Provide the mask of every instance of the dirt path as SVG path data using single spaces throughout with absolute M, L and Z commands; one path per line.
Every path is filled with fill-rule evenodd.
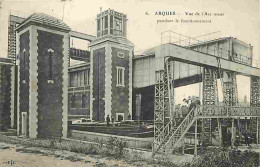
M 106 157 L 101 157 L 97 155 L 85 155 L 74 153 L 68 151 L 56 150 L 51 150 L 43 148 L 31 147 L 26 147 L 17 145 L 13 145 L 0 142 L 0 167 L 10 167 L 14 166 L 19 167 L 105 167 L 109 166 L 114 167 L 126 167 L 131 166 L 129 167 L 140 166 L 150 166 L 152 165 L 144 164 L 132 165 L 127 163 L 126 161 L 120 160 L 110 159 Z

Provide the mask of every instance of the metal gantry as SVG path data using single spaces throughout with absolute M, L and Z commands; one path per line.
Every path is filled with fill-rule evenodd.
M 202 104 L 205 105 L 218 105 L 219 100 L 218 97 L 218 89 L 217 82 L 218 72 L 216 69 L 204 68 L 203 73 L 203 99 Z M 202 133 L 201 137 L 202 143 L 203 145 L 207 143 L 211 143 L 212 129 L 213 131 L 212 124 L 213 120 L 210 118 L 204 118 L 201 120 L 201 124 L 202 128 L 201 127 Z
M 197 155 L 197 146 L 199 139 L 205 144 L 212 144 L 213 132 L 218 131 L 219 139 L 219 146 L 222 146 L 222 122 L 230 123 L 231 127 L 231 144 L 234 145 L 235 141 L 235 127 L 236 125 L 241 132 L 240 118 L 245 117 L 250 118 L 252 128 L 257 137 L 257 141 L 259 144 L 259 136 L 260 96 L 260 79 L 256 72 L 252 71 L 256 69 L 249 69 L 253 72 L 247 72 L 247 75 L 256 76 L 251 78 L 251 107 L 245 107 L 239 106 L 238 99 L 238 91 L 236 74 L 245 74 L 246 69 L 244 70 L 239 70 L 244 67 L 230 68 L 228 63 L 237 62 L 237 60 L 231 59 L 229 55 L 233 55 L 233 49 L 227 51 L 223 54 L 223 47 L 219 47 L 219 43 L 214 47 L 206 43 L 191 43 L 191 38 L 184 39 L 186 38 L 177 33 L 178 38 L 176 43 L 171 41 L 172 37 L 170 32 L 168 32 L 170 37 L 168 41 L 167 40 L 168 45 L 162 45 L 161 49 L 169 49 L 169 56 L 163 52 L 158 54 L 165 56 L 164 66 L 164 70 L 156 71 L 155 96 L 155 134 L 153 152 L 162 151 L 165 153 L 170 152 L 182 146 L 184 141 L 184 136 L 195 122 L 195 141 L 194 154 Z M 190 50 L 200 51 L 193 54 L 198 54 L 198 59 L 193 61 L 199 62 L 198 66 L 203 67 L 202 81 L 203 85 L 202 92 L 202 105 L 197 105 L 182 119 L 176 117 L 174 105 L 174 78 L 173 74 L 174 62 L 172 65 L 170 57 L 174 57 L 175 61 L 188 62 L 187 64 L 194 64 L 189 59 Z M 223 105 L 219 103 L 217 79 L 220 79 L 223 96 Z M 201 57 L 208 57 L 204 55 L 200 55 L 202 52 L 212 55 L 214 55 L 214 58 L 208 56 L 209 61 L 205 62 L 201 62 Z M 180 50 L 184 50 L 183 47 L 187 49 L 187 53 L 183 51 L 184 54 L 180 54 Z M 217 64 L 211 64 L 215 57 Z M 196 46 L 205 46 L 204 50 Z M 201 122 L 201 131 L 197 127 Z M 227 40 L 233 41 L 233 37 Z M 175 45 L 183 46 L 180 48 Z M 153 48 L 153 52 L 157 53 Z M 197 133 L 201 133 L 199 137 Z
M 174 71 L 173 73 L 174 66 L 174 62 L 169 60 L 170 59 L 166 58 L 165 57 L 164 70 L 156 71 L 155 74 L 155 101 L 154 120 L 154 138 L 158 145 L 160 141 L 156 141 L 156 138 L 157 140 L 160 135 L 160 138 L 165 138 L 163 137 L 167 134 L 164 134 L 164 129 L 166 125 L 170 122 L 172 122 L 174 115 L 173 110 L 174 112 Z M 171 127 L 173 126 L 168 126 Z

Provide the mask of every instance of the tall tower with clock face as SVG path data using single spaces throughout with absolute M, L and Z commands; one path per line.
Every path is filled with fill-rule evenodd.
M 90 77 L 91 85 L 90 96 L 91 101 L 90 106 L 91 113 L 90 115 L 93 120 L 98 121 L 104 121 L 108 115 L 116 121 L 123 121 L 131 118 L 132 114 L 132 59 L 134 46 L 127 38 L 126 28 L 127 26 L 127 18 L 125 14 L 109 9 L 105 11 L 102 11 L 98 14 L 96 19 L 97 23 L 97 36 L 96 40 L 92 41 L 90 46 L 91 48 L 91 79 Z

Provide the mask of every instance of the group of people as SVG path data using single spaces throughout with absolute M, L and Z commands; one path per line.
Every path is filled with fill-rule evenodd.
M 112 124 L 114 124 L 114 117 L 111 118 L 111 120 L 110 120 L 110 116 L 108 114 L 106 118 L 107 126 L 110 126 L 110 121 L 112 121 Z
M 244 141 L 246 145 L 246 146 L 250 146 L 251 138 L 249 133 L 248 132 L 247 130 L 244 134 Z M 230 131 L 228 129 L 226 137 L 226 144 L 227 146 L 231 146 L 231 141 L 232 135 Z M 237 137 L 236 135 L 235 146 L 239 146 L 240 144 L 240 136 L 238 135 Z
M 180 104 L 176 105 L 175 110 L 175 117 L 178 118 L 184 118 L 189 112 L 190 110 L 191 112 L 192 108 L 198 105 L 200 105 L 200 100 L 197 98 L 193 98 L 190 97 L 186 99 L 185 97 L 183 100 L 183 104 Z
M 110 126 L 110 120 L 112 123 L 113 126 L 115 121 L 114 117 L 111 116 L 111 120 L 109 115 L 108 114 L 106 118 L 107 126 Z M 119 116 L 117 119 L 119 120 L 116 120 L 120 122 L 123 121 L 123 117 L 121 115 L 120 119 Z M 129 112 L 127 119 L 130 120 L 131 120 L 131 116 Z

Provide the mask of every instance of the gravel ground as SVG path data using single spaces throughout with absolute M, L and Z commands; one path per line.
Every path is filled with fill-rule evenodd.
M 106 157 L 102 157 L 97 155 L 85 155 L 71 152 L 62 150 L 52 150 L 44 148 L 32 147 L 26 147 L 18 145 L 13 145 L 1 142 L 0 143 L 0 167 L 8 167 L 12 166 L 23 167 L 93 167 L 105 167 L 109 166 L 114 167 L 120 166 L 124 167 L 128 166 L 132 167 L 137 166 L 153 166 L 146 164 L 141 164 L 141 162 L 137 165 L 129 164 L 123 160 L 118 160 Z

